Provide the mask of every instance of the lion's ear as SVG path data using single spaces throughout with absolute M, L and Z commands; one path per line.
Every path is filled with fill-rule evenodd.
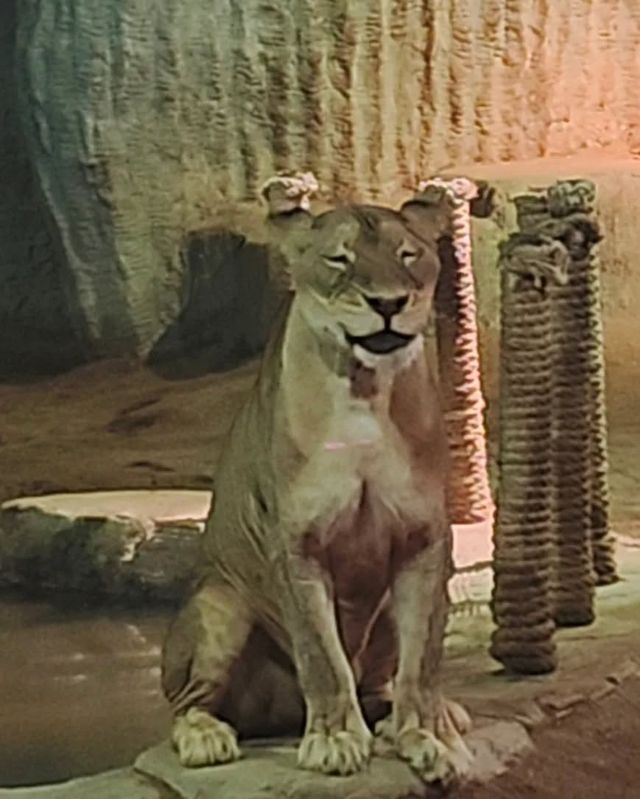
M 301 209 L 286 214 L 270 215 L 267 219 L 267 225 L 269 260 L 269 273 L 270 279 L 274 286 L 280 290 L 291 291 L 295 289 L 293 277 L 294 265 L 298 263 L 307 247 L 314 217 L 310 212 Z
M 444 187 L 433 185 L 429 185 L 401 206 L 400 213 L 407 227 L 416 237 L 435 245 L 441 237 L 449 234 L 451 230 L 452 208 L 450 197 Z
M 310 210 L 310 198 L 318 189 L 317 181 L 311 173 L 296 173 L 292 175 L 279 175 L 272 178 L 264 184 L 261 194 L 268 207 L 266 223 L 269 253 L 269 272 L 272 283 L 280 290 L 293 291 L 292 267 L 299 259 L 307 244 L 314 217 Z

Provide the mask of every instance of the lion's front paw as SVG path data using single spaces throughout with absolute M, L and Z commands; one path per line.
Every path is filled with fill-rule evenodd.
M 190 708 L 185 715 L 177 718 L 174 723 L 172 734 L 172 741 L 182 765 L 190 768 L 226 763 L 239 759 L 241 755 L 234 730 L 227 724 L 213 717 L 207 712 L 194 708 Z
M 427 782 L 439 782 L 447 785 L 455 775 L 447 747 L 430 732 L 425 729 L 417 729 L 407 731 L 398 736 L 395 742 L 396 753 L 399 758 L 405 761 Z
M 471 721 L 464 708 L 454 702 L 446 702 L 436 721 L 437 735 L 425 728 L 410 728 L 397 732 L 392 716 L 376 724 L 375 752 L 383 757 L 393 754 L 405 761 L 428 783 L 436 782 L 446 785 L 463 780 L 469 774 L 473 760 L 473 756 L 459 733 L 468 731 L 471 727 Z
M 345 776 L 361 771 L 368 763 L 371 753 L 371 735 L 349 731 L 340 731 L 335 733 L 315 732 L 307 733 L 302 740 L 298 753 L 298 765 L 303 768 L 324 773 Z
M 409 765 L 425 782 L 446 785 L 462 780 L 468 775 L 472 762 L 472 755 L 461 738 L 452 745 L 447 745 L 428 730 L 423 728 L 407 730 L 394 737 L 392 741 L 389 735 L 389 727 L 384 723 L 378 731 L 379 738 L 376 744 L 376 752 L 387 755 L 392 751 Z

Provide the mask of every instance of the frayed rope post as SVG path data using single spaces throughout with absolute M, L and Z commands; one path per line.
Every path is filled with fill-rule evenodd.
M 451 225 L 449 236 L 444 237 L 439 246 L 442 268 L 435 299 L 437 339 L 440 381 L 452 459 L 448 491 L 448 505 L 451 522 L 457 524 L 470 524 L 493 519 L 494 508 L 489 482 L 486 435 L 484 416 L 485 402 L 481 386 L 475 287 L 472 264 L 471 229 L 471 203 L 480 200 L 478 185 L 465 178 L 444 179 L 436 177 L 419 183 L 419 196 L 426 197 L 430 192 L 445 193 L 451 205 Z M 484 186 L 482 201 L 489 196 Z

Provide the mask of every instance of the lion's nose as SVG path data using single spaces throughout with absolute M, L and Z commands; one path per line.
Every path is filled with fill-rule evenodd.
M 372 309 L 386 319 L 389 319 L 393 316 L 401 312 L 407 304 L 409 300 L 408 296 L 404 295 L 393 298 L 366 297 L 366 301 Z

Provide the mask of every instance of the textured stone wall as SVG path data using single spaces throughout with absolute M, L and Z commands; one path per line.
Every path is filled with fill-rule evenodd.
M 5 0 L 0 6 L 0 374 L 11 375 L 21 372 L 27 363 L 32 372 L 58 371 L 79 363 L 84 357 L 82 342 L 82 321 L 68 284 L 71 277 L 64 254 L 59 246 L 57 234 L 39 189 L 20 124 L 16 81 L 12 79 L 19 68 L 15 61 L 16 6 L 14 0 Z
M 241 231 L 260 238 L 256 194 L 261 181 L 280 168 L 312 168 L 331 197 L 395 201 L 421 178 L 459 163 L 490 162 L 572 153 L 584 147 L 614 146 L 623 153 L 640 153 L 640 107 L 636 101 L 640 72 L 640 3 L 629 0 L 184 0 L 18 0 L 17 75 L 22 123 L 47 213 L 51 215 L 89 344 L 96 355 L 132 351 L 144 355 L 181 312 L 184 278 L 180 252 L 188 232 L 203 229 Z

